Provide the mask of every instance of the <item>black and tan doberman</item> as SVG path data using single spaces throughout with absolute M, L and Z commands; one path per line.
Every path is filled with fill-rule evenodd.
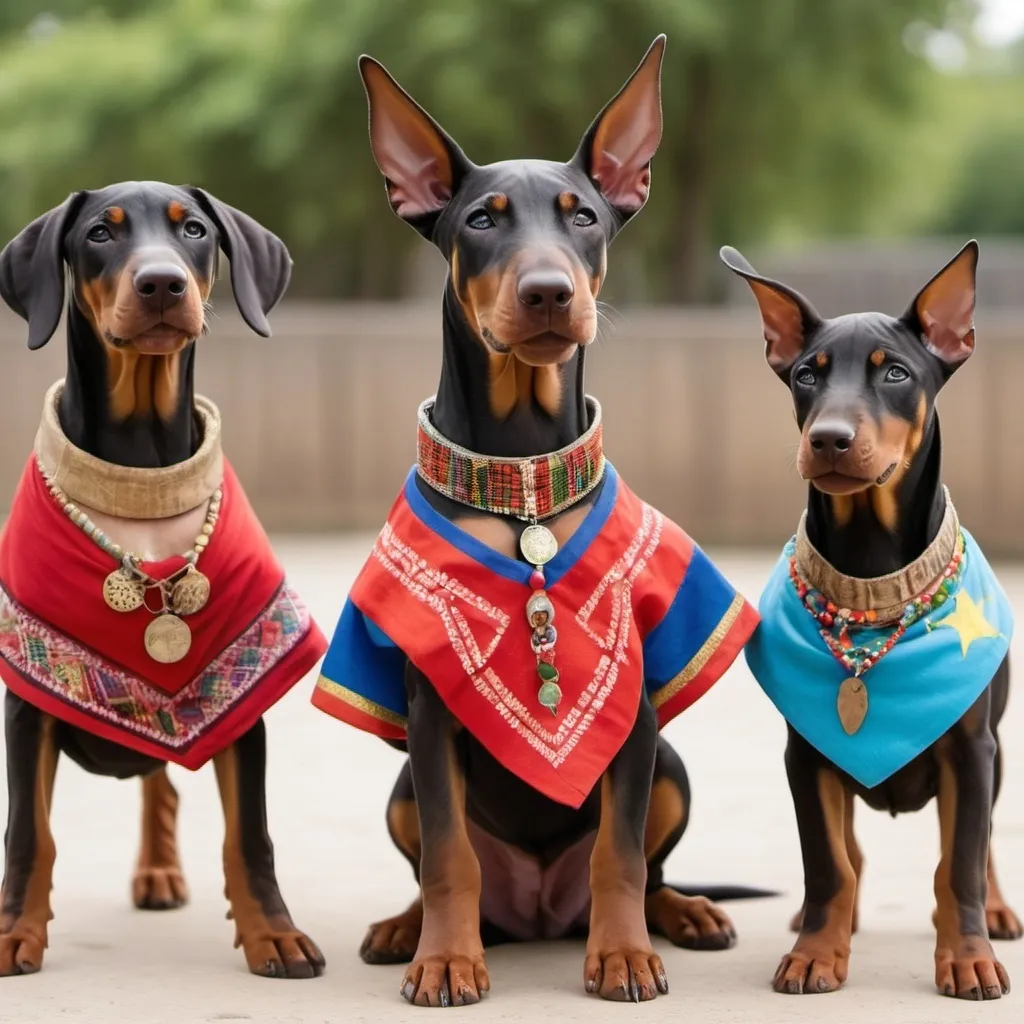
M 432 420 L 450 442 L 492 457 L 525 457 L 559 450 L 581 438 L 590 425 L 583 389 L 584 351 L 598 333 L 598 303 L 610 240 L 646 204 L 651 162 L 662 135 L 660 73 L 665 37 L 656 40 L 631 78 L 587 130 L 574 157 L 566 163 L 518 159 L 478 167 L 374 59 L 359 60 L 369 105 L 371 145 L 394 212 L 437 246 L 450 265 L 443 300 L 443 362 Z M 668 990 L 665 969 L 650 944 L 649 932 L 693 949 L 725 949 L 735 941 L 732 923 L 707 897 L 682 894 L 664 883 L 661 867 L 687 827 L 691 795 L 681 759 L 658 733 L 655 711 L 644 697 L 631 735 L 580 810 L 555 803 L 504 768 L 457 722 L 424 674 L 408 664 L 408 758 L 387 807 L 390 837 L 413 866 L 422 894 L 402 915 L 371 925 L 360 952 L 367 963 L 412 962 L 401 985 L 404 998 L 418 1005 L 444 1006 L 476 1003 L 489 984 L 483 946 L 510 937 L 481 914 L 481 862 L 497 850 L 549 867 L 596 832 L 593 848 L 566 883 L 590 888 L 590 916 L 584 973 L 585 989 L 611 1000 L 648 1000 Z M 432 507 L 472 536 L 511 558 L 522 558 L 517 544 L 525 523 L 457 504 L 419 479 L 419 490 Z M 547 525 L 563 546 L 600 494 L 600 487 Z M 514 867 L 508 867 L 506 890 L 514 888 Z
M 72 291 L 67 311 L 68 363 L 58 416 L 67 438 L 85 452 L 121 467 L 171 467 L 192 457 L 201 443 L 193 390 L 195 342 L 205 332 L 207 307 L 220 249 L 229 257 L 234 298 L 248 326 L 265 337 L 271 333 L 266 315 L 286 291 L 292 264 L 284 243 L 250 218 L 200 189 L 132 182 L 76 193 L 25 228 L 0 254 L 0 296 L 29 323 L 29 348 L 40 349 L 55 333 L 65 304 L 65 266 L 71 271 Z M 91 773 L 119 778 L 142 777 L 142 842 L 131 890 L 136 907 L 155 910 L 179 907 L 189 898 L 175 842 L 178 797 L 162 763 L 53 719 L 8 690 L 6 694 L 6 755 L 9 801 L 0 928 L 0 976 L 32 973 L 41 969 L 47 938 L 55 847 L 48 821 L 58 757 L 63 752 Z M 278 889 L 265 809 L 266 740 L 263 719 L 214 759 L 226 822 L 224 857 L 226 894 L 250 971 L 271 977 L 311 977 L 322 972 L 325 960 L 313 942 L 295 928 Z
M 723 262 L 750 284 L 759 305 L 770 366 L 790 389 L 801 434 L 796 466 L 808 484 L 806 538 L 838 573 L 863 581 L 889 575 L 916 561 L 936 539 L 947 510 L 941 479 L 941 445 L 935 395 L 973 352 L 977 244 L 971 241 L 920 291 L 901 318 L 866 312 L 824 320 L 796 290 L 759 275 L 734 248 L 722 249 Z M 1007 655 L 970 711 L 935 743 L 878 786 L 867 788 L 836 767 L 790 725 L 785 761 L 798 822 L 805 872 L 805 900 L 792 925 L 800 936 L 775 973 L 774 988 L 783 993 L 824 992 L 840 988 L 847 976 L 851 936 L 857 926 L 857 897 L 863 861 L 853 830 L 854 797 L 891 814 L 915 811 L 937 798 L 941 837 L 941 858 L 935 875 L 936 981 L 940 993 L 971 999 L 994 999 L 1009 990 L 1009 981 L 989 939 L 1019 939 L 1022 924 L 1003 900 L 995 875 L 990 846 L 992 808 L 1000 786 L 999 723 L 1007 703 L 1010 675 Z

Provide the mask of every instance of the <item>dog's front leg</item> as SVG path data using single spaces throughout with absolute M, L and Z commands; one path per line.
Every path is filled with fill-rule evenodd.
M 456 721 L 428 680 L 410 664 L 407 668 L 407 687 L 409 695 L 408 752 L 419 820 L 421 851 L 419 874 L 423 901 L 423 921 L 417 951 L 401 983 L 401 993 L 409 1002 L 425 1006 L 446 1006 L 476 1003 L 489 986 L 479 923 L 481 871 L 467 831 L 465 776 L 455 748 Z
M 786 768 L 797 819 L 805 876 L 805 893 L 800 932 L 792 951 L 783 958 L 774 977 L 773 986 L 777 992 L 792 994 L 829 992 L 839 989 L 847 978 L 851 938 L 856 901 L 857 875 L 850 858 L 850 848 L 856 844 L 846 840 L 847 821 L 853 828 L 849 805 L 853 799 L 834 769 L 798 734 L 790 727 L 786 753 Z
M 252 729 L 215 758 L 215 768 L 224 811 L 226 830 L 223 855 L 226 884 L 225 892 L 236 927 L 236 947 L 242 945 L 250 972 L 269 977 L 308 978 L 322 974 L 326 962 L 315 942 L 295 927 L 279 890 L 275 872 L 273 847 L 267 828 L 265 788 L 266 756 L 266 730 L 261 718 Z
M 590 864 L 591 914 L 584 972 L 585 990 L 612 1000 L 637 1002 L 652 999 L 669 988 L 662 960 L 652 950 L 645 915 L 645 894 L 647 875 L 644 840 L 657 747 L 658 719 L 644 692 L 633 729 L 602 779 L 600 821 Z
M 54 739 L 54 720 L 8 690 L 5 705 L 6 760 L 9 804 L 5 848 L 5 869 L 0 900 L 0 977 L 37 972 L 41 968 L 47 943 L 48 922 L 52 919 L 50 896 L 56 849 L 48 823 L 58 755 Z
M 987 874 L 995 772 L 996 742 L 988 722 L 991 693 L 988 688 L 973 708 L 936 746 L 939 769 L 938 799 L 941 843 L 941 857 L 935 876 L 937 945 L 935 954 L 937 987 L 941 994 L 967 999 L 997 999 L 1009 991 L 1009 978 L 1004 967 L 996 959 L 989 937 L 986 918 Z

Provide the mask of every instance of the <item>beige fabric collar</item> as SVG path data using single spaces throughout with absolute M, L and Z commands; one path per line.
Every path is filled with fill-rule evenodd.
M 216 405 L 201 396 L 195 397 L 195 410 L 201 424 L 202 442 L 194 455 L 183 463 L 161 468 L 124 467 L 103 461 L 75 446 L 65 435 L 58 416 L 58 404 L 64 384 L 63 378 L 50 387 L 45 397 L 42 418 L 35 440 L 35 452 L 45 472 L 71 500 L 111 516 L 128 519 L 162 519 L 180 515 L 206 502 L 223 481 L 223 463 L 220 415 Z
M 842 574 L 821 555 L 808 539 L 806 531 L 806 510 L 802 515 L 796 536 L 796 552 L 797 566 L 807 582 L 840 608 L 877 612 L 878 621 L 885 622 L 901 617 L 908 603 L 921 594 L 941 575 L 952 558 L 960 528 L 958 518 L 947 490 L 944 486 L 945 514 L 935 539 L 917 559 L 897 572 L 875 578 L 858 578 Z

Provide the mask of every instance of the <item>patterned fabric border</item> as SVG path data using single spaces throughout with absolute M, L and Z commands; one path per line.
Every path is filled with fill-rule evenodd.
M 712 633 L 685 667 L 672 679 L 651 695 L 651 703 L 657 710 L 670 700 L 695 679 L 717 650 L 729 633 L 743 609 L 745 601 L 741 594 L 737 594 Z
M 0 656 L 30 682 L 84 713 L 160 746 L 184 752 L 253 689 L 307 634 L 311 626 L 309 612 L 286 582 L 255 623 L 182 690 L 172 696 L 116 666 L 32 616 L 0 586 Z
M 591 427 L 578 441 L 560 451 L 531 458 L 494 458 L 474 453 L 455 445 L 440 434 L 430 420 L 433 398 L 422 404 L 419 413 L 418 440 L 418 472 L 435 490 L 458 502 L 493 513 L 540 520 L 556 515 L 585 496 L 600 482 L 604 471 L 603 432 L 600 407 L 596 400 L 588 397 L 592 420 Z

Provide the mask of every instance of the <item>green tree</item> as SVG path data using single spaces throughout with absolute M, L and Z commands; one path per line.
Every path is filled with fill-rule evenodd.
M 364 51 L 379 57 L 480 163 L 520 155 L 565 159 L 600 106 L 614 93 L 658 31 L 669 33 L 664 77 L 665 139 L 654 164 L 651 207 L 618 241 L 612 299 L 705 300 L 714 290 L 713 255 L 721 241 L 741 242 L 794 223 L 803 231 L 852 230 L 887 174 L 887 144 L 933 72 L 903 44 L 905 27 L 919 21 L 937 25 L 971 0 L 548 0 L 148 0 L 53 0 L 50 19 L 39 22 L 38 4 L 8 0 L 0 19 L 0 227 L 6 235 L 72 190 L 133 177 L 199 183 L 281 232 L 297 261 L 292 294 L 387 297 L 402 289 L 401 268 L 417 240 L 389 214 L 367 143 L 365 104 L 354 61 Z

